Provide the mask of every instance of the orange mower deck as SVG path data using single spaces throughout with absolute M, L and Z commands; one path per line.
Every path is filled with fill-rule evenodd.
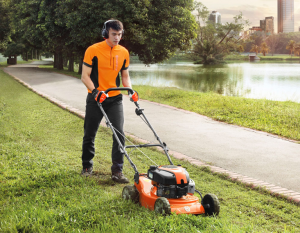
M 171 212 L 175 212 L 177 214 L 193 214 L 197 215 L 206 213 L 204 208 L 199 201 L 199 198 L 193 195 L 187 195 L 182 197 L 178 199 L 167 199 L 169 203 L 171 208 Z M 142 206 L 151 210 L 154 210 L 155 203 L 158 198 L 157 194 L 156 196 L 157 189 L 154 185 L 153 187 L 152 181 L 146 177 L 140 175 L 139 184 L 134 184 L 137 189 L 139 193 L 139 201 Z

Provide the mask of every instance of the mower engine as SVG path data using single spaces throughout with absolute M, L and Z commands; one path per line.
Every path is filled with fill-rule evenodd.
M 165 165 L 163 166 L 151 166 L 147 174 L 149 179 L 152 180 L 152 184 L 157 188 L 157 196 L 161 197 L 178 199 L 188 194 L 194 194 L 195 190 L 195 184 L 193 180 L 189 178 L 189 175 L 187 171 L 179 165 L 178 166 L 170 165 Z

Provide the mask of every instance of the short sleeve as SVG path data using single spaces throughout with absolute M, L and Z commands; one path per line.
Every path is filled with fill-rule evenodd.
M 126 53 L 124 62 L 121 70 L 127 70 L 129 68 L 130 58 L 129 53 L 126 49 Z
M 94 55 L 95 57 L 94 52 L 94 50 L 91 45 L 86 51 L 84 57 L 83 64 L 89 67 L 92 67 L 92 62 Z

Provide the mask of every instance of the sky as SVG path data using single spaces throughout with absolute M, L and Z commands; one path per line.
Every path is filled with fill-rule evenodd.
M 253 0 L 249 1 L 241 0 L 196 0 L 202 3 L 207 7 L 209 11 L 217 11 L 221 14 L 222 22 L 223 23 L 227 22 L 231 22 L 234 16 L 239 14 L 239 11 L 243 13 L 244 17 L 250 21 L 250 27 L 255 26 L 260 26 L 260 20 L 263 20 L 265 17 L 272 16 L 274 17 L 274 28 L 277 34 L 277 0 Z M 299 31 L 300 23 L 300 0 L 294 0 L 294 27 L 295 25 L 294 31 Z

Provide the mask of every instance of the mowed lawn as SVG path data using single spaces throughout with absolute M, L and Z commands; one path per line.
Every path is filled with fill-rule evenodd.
M 217 195 L 220 201 L 221 207 L 220 215 L 216 217 L 181 215 L 161 216 L 129 201 L 123 201 L 121 195 L 124 185 L 116 184 L 110 180 L 110 175 L 112 134 L 109 129 L 101 127 L 96 138 L 96 156 L 94 160 L 95 175 L 90 178 L 80 177 L 81 165 L 81 146 L 83 134 L 83 119 L 63 110 L 24 87 L 0 69 L 0 220 L 0 232 L 300 232 L 300 208 L 295 204 L 291 203 L 286 200 L 272 196 L 262 190 L 253 190 L 240 184 L 228 180 L 224 177 L 213 174 L 205 168 L 197 167 L 186 162 L 173 159 L 175 164 L 181 164 L 188 169 L 191 178 L 195 180 L 197 189 L 204 194 L 213 193 Z M 134 150 L 131 155 L 138 168 L 141 172 L 146 172 L 150 164 L 147 159 Z M 166 164 L 167 160 L 161 153 L 155 150 L 145 149 L 144 152 L 159 164 Z M 133 170 L 125 160 L 125 174 L 133 181 Z

